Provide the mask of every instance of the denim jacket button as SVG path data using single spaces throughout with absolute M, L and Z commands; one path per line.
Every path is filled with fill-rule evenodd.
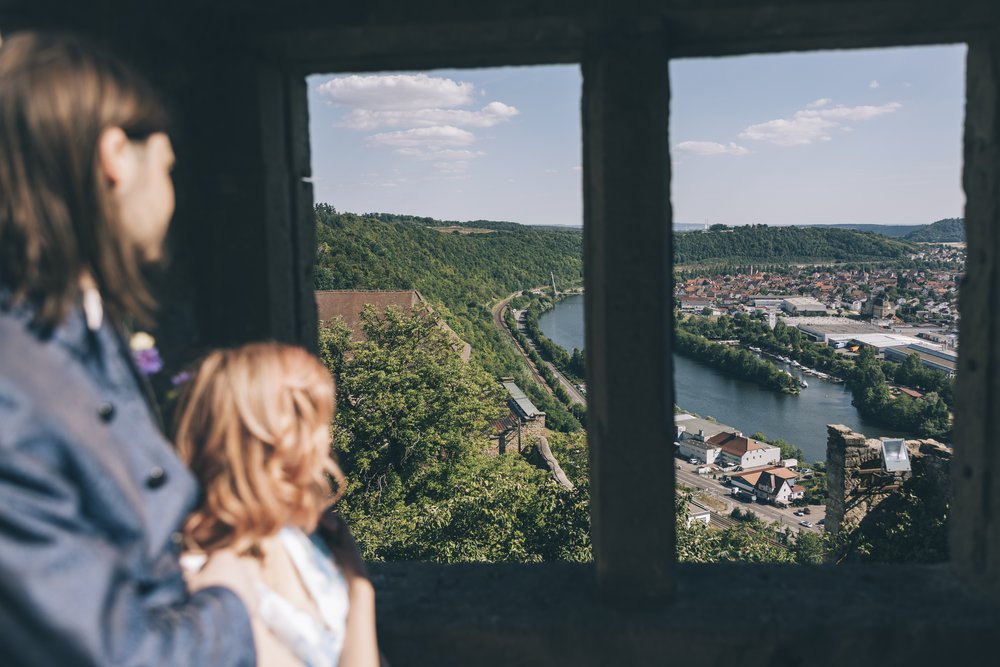
M 108 402 L 103 402 L 98 406 L 97 413 L 101 420 L 106 423 L 110 422 L 114 418 L 115 410 L 114 405 Z
M 166 472 L 160 466 L 155 466 L 149 470 L 146 482 L 146 486 L 151 489 L 156 489 L 162 486 L 167 480 Z

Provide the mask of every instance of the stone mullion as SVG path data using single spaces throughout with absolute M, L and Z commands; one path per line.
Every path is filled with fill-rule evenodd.
M 667 136 L 669 95 L 668 64 L 662 33 L 655 29 L 615 30 L 613 38 L 599 37 L 589 45 L 583 64 L 584 216 L 586 335 L 588 374 L 588 437 L 590 449 L 592 535 L 598 583 L 603 593 L 628 597 L 664 597 L 674 587 L 674 467 L 672 461 L 673 396 L 671 358 L 671 216 L 668 190 L 670 171 Z
M 979 591 L 988 591 L 994 600 L 1000 599 L 1000 447 L 998 441 L 1000 418 L 1000 266 L 1000 136 L 1000 36 L 970 42 L 967 65 L 967 92 L 963 180 L 967 198 L 966 229 L 968 248 L 966 272 L 960 291 L 960 351 L 955 404 L 955 462 L 952 473 L 954 503 L 950 515 L 950 544 L 952 565 L 957 573 Z

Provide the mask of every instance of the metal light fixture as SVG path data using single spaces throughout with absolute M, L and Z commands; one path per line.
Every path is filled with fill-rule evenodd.
M 903 439 L 899 438 L 883 439 L 881 448 L 883 468 L 886 472 L 895 473 L 909 472 L 911 469 L 911 464 L 907 448 Z

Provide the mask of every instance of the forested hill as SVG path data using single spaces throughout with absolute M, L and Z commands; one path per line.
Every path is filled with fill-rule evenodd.
M 549 284 L 552 273 L 559 289 L 582 284 L 582 234 L 579 228 L 536 227 L 503 222 L 454 223 L 410 216 L 340 213 L 327 203 L 315 206 L 317 225 L 317 264 L 313 279 L 316 289 L 417 289 L 442 311 L 451 326 L 473 347 L 473 356 L 495 375 L 515 373 L 517 361 L 510 347 L 493 327 L 490 306 L 498 299 L 520 289 Z
M 715 225 L 709 231 L 674 234 L 674 247 L 675 263 L 681 265 L 722 262 L 767 262 L 860 261 L 903 259 L 915 249 L 911 243 L 874 234 L 839 228 L 807 227 L 787 227 L 760 225 L 729 227 Z
M 359 216 L 365 219 L 373 219 L 390 223 L 412 223 L 432 227 L 462 227 L 476 229 L 517 231 L 522 229 L 526 226 L 513 222 L 480 220 L 459 222 L 460 221 L 445 221 L 427 217 L 382 213 L 364 213 Z
M 909 241 L 920 242 L 945 243 L 950 242 L 965 242 L 964 218 L 953 218 L 951 219 L 942 219 L 908 234 L 905 238 Z
M 899 238 L 904 239 L 910 234 L 929 226 L 925 224 L 915 225 L 897 225 L 875 224 L 856 224 L 846 223 L 844 224 L 820 225 L 812 225 L 810 226 L 849 229 L 864 232 L 869 232 L 893 238 Z
M 453 308 L 472 302 L 486 306 L 498 297 L 519 289 L 549 284 L 551 272 L 562 287 L 581 284 L 582 278 L 582 235 L 579 229 L 561 230 L 550 227 L 542 229 L 511 223 L 463 223 L 459 225 L 481 233 L 464 233 L 456 228 L 460 223 L 444 223 L 428 219 L 384 214 L 364 215 L 337 212 L 327 204 L 316 205 L 318 254 L 314 285 L 318 289 L 418 289 L 426 296 Z
M 907 241 L 936 243 L 959 242 L 965 241 L 964 222 L 963 218 L 941 219 L 931 224 L 911 225 L 855 224 L 815 225 L 811 227 L 848 229 L 864 232 L 869 232 Z

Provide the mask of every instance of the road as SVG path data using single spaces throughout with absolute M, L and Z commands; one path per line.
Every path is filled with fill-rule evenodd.
M 802 517 L 793 515 L 797 508 L 782 509 L 772 505 L 743 502 L 737 500 L 730 495 L 730 487 L 725 486 L 718 480 L 712 479 L 711 475 L 700 475 L 695 471 L 700 465 L 693 465 L 684 460 L 674 458 L 677 483 L 705 492 L 726 504 L 726 511 L 721 513 L 727 516 L 735 506 L 745 511 L 750 510 L 767 522 L 777 521 L 783 525 L 798 531 L 804 530 L 819 533 L 823 528 L 814 524 L 825 517 L 825 506 L 810 505 L 810 514 Z M 798 523 L 806 519 L 815 525 L 809 528 L 803 527 Z
M 509 295 L 494 306 L 492 310 L 494 324 L 503 332 L 510 336 L 513 343 L 527 363 L 535 378 L 551 394 L 552 390 L 544 380 L 531 360 L 513 335 L 508 329 L 503 319 L 504 313 L 512 299 L 522 292 L 518 291 Z M 586 405 L 586 396 L 550 362 L 543 361 L 556 378 L 575 404 Z M 519 318 L 518 323 L 518 329 L 523 332 L 523 323 Z M 529 337 L 529 345 L 534 346 Z
M 546 391 L 552 396 L 553 392 L 525 351 L 521 347 L 518 341 L 513 336 L 507 327 L 503 320 L 504 313 L 512 299 L 522 292 L 520 290 L 509 295 L 492 307 L 492 316 L 494 324 L 501 332 L 510 337 L 513 343 L 515 348 L 522 357 L 536 382 Z
M 555 365 L 550 362 L 542 360 L 543 362 L 554 375 L 575 404 L 586 405 L 586 397 L 572 382 L 561 373 Z M 518 330 L 527 335 L 523 323 L 523 318 L 518 318 L 517 322 Z M 528 340 L 530 346 L 537 351 L 529 335 Z

